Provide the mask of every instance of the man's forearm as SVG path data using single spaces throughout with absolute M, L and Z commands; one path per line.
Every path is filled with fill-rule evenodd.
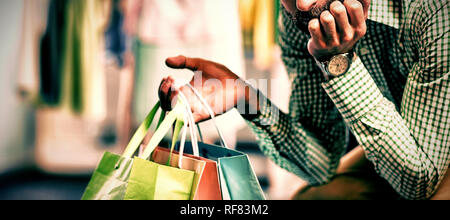
M 323 84 L 324 89 L 326 90 L 347 123 L 352 129 L 354 134 L 365 151 L 368 158 L 375 166 L 376 171 L 389 182 L 397 192 L 405 198 L 412 199 L 421 199 L 426 198 L 432 194 L 438 180 L 438 171 L 432 160 L 422 148 L 430 143 L 417 143 L 401 114 L 397 110 L 394 104 L 387 100 L 381 92 L 369 73 L 358 58 L 349 72 L 345 75 Z

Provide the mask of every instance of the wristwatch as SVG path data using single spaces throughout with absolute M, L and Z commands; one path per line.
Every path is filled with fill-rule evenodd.
M 350 67 L 355 56 L 353 51 L 351 52 L 345 53 L 332 56 L 329 60 L 321 61 L 320 61 L 316 59 L 316 62 L 320 69 L 321 69 L 325 76 L 326 80 L 330 80 L 337 77 L 341 76 L 346 73 L 347 73 L 350 68 Z

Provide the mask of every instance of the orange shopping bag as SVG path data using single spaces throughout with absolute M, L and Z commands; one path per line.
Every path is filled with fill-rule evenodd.
M 198 187 L 196 192 L 194 196 L 194 200 L 222 200 L 221 190 L 219 180 L 217 162 L 205 158 L 184 153 L 183 156 L 182 169 L 187 169 L 187 167 L 192 166 L 192 159 L 198 160 L 206 162 L 203 172 L 199 180 Z M 170 154 L 170 150 L 166 148 L 158 147 L 153 154 L 153 160 L 155 161 L 166 162 Z M 172 152 L 172 157 L 175 160 L 171 160 L 171 166 L 176 167 L 178 166 L 178 152 Z

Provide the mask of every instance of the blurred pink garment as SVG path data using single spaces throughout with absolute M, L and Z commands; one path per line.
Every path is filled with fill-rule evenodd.
M 144 0 L 142 4 L 142 16 L 138 25 L 138 35 L 141 40 L 146 43 L 151 43 L 157 45 L 169 44 L 174 42 L 192 43 L 202 41 L 207 41 L 211 33 L 208 33 L 208 18 L 205 13 L 208 9 L 205 4 L 208 0 L 154 0 Z
M 46 28 L 49 0 L 23 0 L 22 28 L 18 67 L 18 88 L 20 93 L 24 98 L 36 101 L 39 90 L 39 46 L 41 38 Z

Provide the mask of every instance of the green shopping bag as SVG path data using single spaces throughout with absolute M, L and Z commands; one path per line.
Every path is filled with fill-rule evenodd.
M 192 200 L 197 190 L 199 180 L 204 170 L 206 162 L 192 158 L 185 158 L 184 165 L 178 164 L 178 159 L 183 157 L 182 152 L 178 155 L 166 154 L 167 157 L 151 157 L 161 140 L 163 135 L 170 130 L 174 120 L 170 119 L 171 115 L 178 117 L 172 143 L 174 147 L 181 126 L 180 121 L 184 120 L 184 111 L 186 111 L 183 106 L 177 105 L 169 114 L 165 120 L 161 124 L 154 135 L 151 139 L 142 156 L 135 158 L 131 169 L 131 173 L 129 179 L 124 200 Z M 153 161 L 146 160 L 152 158 Z M 186 126 L 183 131 L 186 132 Z M 173 155 L 173 160 L 170 159 Z
M 97 168 L 94 172 L 88 185 L 82 197 L 82 200 L 122 200 L 125 194 L 127 185 L 127 181 L 129 176 L 132 165 L 133 159 L 125 157 L 108 152 L 105 152 Z
M 154 118 L 160 106 L 159 101 L 153 108 L 136 131 L 122 155 L 117 155 L 109 152 L 105 152 L 101 160 L 93 174 L 89 182 L 81 199 L 84 200 L 120 200 L 124 199 L 133 162 L 132 156 L 136 151 L 147 133 Z

